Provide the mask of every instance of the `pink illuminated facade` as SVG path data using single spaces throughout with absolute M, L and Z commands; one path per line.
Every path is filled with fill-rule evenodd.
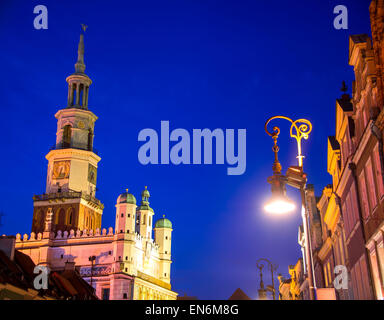
M 383 143 L 384 115 L 384 38 L 383 25 L 384 17 L 384 1 L 374 0 L 370 6 L 370 13 L 372 32 L 372 39 L 364 34 L 351 36 L 349 43 L 349 64 L 354 67 L 355 80 L 352 86 L 352 97 L 346 93 L 347 89 L 344 84 L 342 98 L 336 100 L 336 135 L 328 138 L 328 171 L 332 176 L 333 184 L 325 188 L 319 201 L 318 206 L 322 219 L 323 245 L 319 253 L 319 259 L 322 266 L 323 287 L 332 287 L 335 278 L 334 267 L 338 265 L 345 265 L 348 270 L 348 289 L 337 289 L 337 298 L 342 299 L 356 299 L 363 300 L 384 298 L 383 284 L 384 264 L 383 238 L 384 226 L 384 166 Z
M 336 102 L 336 118 L 335 135 L 328 137 L 327 172 L 332 176 L 332 183 L 324 188 L 321 197 L 317 199 L 317 208 L 320 218 L 320 244 L 319 240 L 319 224 L 311 220 L 311 227 L 314 267 L 317 288 L 319 293 L 328 292 L 325 296 L 345 300 L 352 299 L 359 300 L 384 299 L 384 149 L 383 145 L 384 121 L 384 0 L 372 0 L 369 9 L 371 22 L 372 38 L 367 34 L 351 35 L 349 41 L 349 64 L 354 68 L 355 80 L 352 84 L 352 95 L 347 94 L 347 88 L 344 82 L 342 88 L 343 94 Z M 341 288 L 334 284 L 338 273 L 334 271 L 336 266 L 345 266 L 347 271 L 347 286 Z M 299 231 L 299 243 L 303 248 L 303 240 Z
M 46 186 L 46 193 L 33 196 L 34 206 L 31 234 L 16 235 L 16 249 L 30 257 L 36 265 L 48 266 L 51 271 L 62 271 L 68 263 L 75 266 L 80 275 L 95 288 L 96 294 L 100 299 L 111 300 L 175 300 L 178 294 L 171 290 L 171 258 L 172 224 L 164 215 L 154 223 L 155 212 L 149 205 L 150 194 L 146 186 L 142 192 L 140 203 L 136 203 L 136 198 L 127 190 L 118 196 L 116 203 L 116 216 L 114 228 L 101 228 L 104 205 L 96 197 L 96 187 L 98 163 L 101 159 L 93 148 L 93 143 L 96 115 L 88 109 L 88 98 L 91 79 L 85 74 L 84 53 L 84 34 L 80 38 L 77 61 L 75 65 L 75 72 L 67 78 L 68 86 L 68 105 L 55 114 L 57 121 L 56 143 L 46 156 L 48 162 Z

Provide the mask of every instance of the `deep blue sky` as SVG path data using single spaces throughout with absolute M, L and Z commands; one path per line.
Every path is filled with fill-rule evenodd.
M 310 140 L 304 141 L 305 169 L 319 196 L 325 184 L 332 182 L 326 171 L 327 136 L 335 133 L 335 99 L 340 96 L 341 81 L 345 79 L 350 88 L 354 70 L 348 64 L 348 38 L 349 34 L 370 33 L 368 1 L 332 1 L 328 0 L 274 1 L 94 1 L 2 1 L 0 5 L 1 74 L 0 81 L 1 113 L 0 208 L 5 214 L 1 234 L 30 233 L 33 206 L 32 195 L 45 192 L 47 162 L 45 156 L 55 142 L 56 122 L 54 115 L 57 110 L 66 106 L 67 88 L 65 78 L 73 72 L 81 23 L 89 24 L 85 39 L 86 72 L 94 82 L 90 88 L 89 107 L 99 118 L 95 130 L 95 146 L 102 157 L 98 172 L 98 197 L 105 204 L 103 227 L 114 226 L 114 204 L 120 192 L 127 188 L 138 197 L 146 184 L 152 195 L 150 202 L 158 219 L 164 214 L 174 223 L 172 277 L 173 288 L 181 294 L 195 295 L 202 299 L 227 299 L 238 286 L 252 298 L 256 298 L 259 281 L 255 263 L 258 258 L 268 258 L 279 265 L 279 272 L 287 274 L 288 265 L 296 262 L 300 252 L 297 242 L 297 229 L 300 222 L 299 212 L 285 217 L 270 217 L 261 209 L 270 192 L 266 179 L 270 175 L 273 156 L 271 151 L 272 141 L 264 132 L 264 121 L 271 116 L 281 114 L 295 118 L 307 118 L 314 124 Z M 247 170 L 243 176 L 226 176 L 226 165 L 186 166 L 143 166 L 137 161 L 138 133 L 143 128 L 160 129 L 160 120 L 169 120 L 171 129 L 216 128 L 247 129 Z M 280 158 L 285 170 L 287 166 L 296 164 L 294 141 L 288 138 L 288 123 L 281 122 L 282 128 Z M 333 28 L 333 8 L 340 3 L 349 8 L 349 30 L 339 31 Z M 49 30 L 34 30 L 33 25 L 33 7 L 39 4 L 47 5 L 49 14 Z M 298 201 L 296 190 L 288 193 Z

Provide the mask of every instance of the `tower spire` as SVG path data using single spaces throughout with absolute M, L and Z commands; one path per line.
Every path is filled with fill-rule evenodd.
M 88 103 L 89 87 L 92 82 L 90 78 L 84 73 L 85 69 L 84 58 L 84 34 L 87 28 L 88 27 L 82 23 L 82 29 L 78 46 L 78 56 L 77 61 L 75 64 L 75 72 L 66 79 L 68 83 L 68 97 L 67 108 L 71 108 L 88 109 Z
M 78 57 L 77 61 L 75 65 L 75 69 L 76 73 L 84 73 L 85 69 L 84 58 L 84 34 L 88 26 L 81 24 L 83 32 L 80 34 L 80 38 L 78 46 Z

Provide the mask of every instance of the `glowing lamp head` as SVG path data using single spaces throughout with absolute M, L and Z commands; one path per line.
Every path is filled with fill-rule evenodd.
M 270 200 L 265 204 L 264 208 L 266 212 L 274 214 L 285 214 L 291 212 L 295 209 L 295 205 L 294 204 L 289 198 L 285 196 L 281 197 L 276 197 L 272 196 Z
M 283 214 L 291 212 L 295 209 L 295 205 L 286 195 L 286 181 L 287 181 L 286 177 L 280 174 L 275 174 L 267 179 L 271 185 L 272 195 L 269 201 L 265 204 L 264 208 L 266 212 L 274 214 Z

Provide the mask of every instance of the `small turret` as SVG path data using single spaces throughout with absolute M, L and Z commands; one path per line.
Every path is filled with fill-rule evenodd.
M 154 231 L 155 233 L 155 241 L 159 246 L 160 270 L 160 276 L 159 274 L 160 279 L 170 284 L 170 266 L 172 262 L 171 259 L 171 245 L 172 237 L 171 239 L 173 229 L 172 228 L 172 222 L 163 215 L 163 218 L 158 220 L 155 225 Z
M 142 196 L 142 200 L 140 206 L 138 206 L 137 211 L 137 232 L 144 238 L 151 239 L 152 237 L 152 228 L 154 211 L 153 210 L 149 205 L 149 200 L 150 194 L 147 188 L 147 186 L 145 186 L 145 188 L 142 193 L 141 196 Z
M 131 274 L 133 271 L 133 267 L 132 263 L 134 254 L 131 249 L 131 246 L 127 245 L 127 241 L 133 241 L 135 237 L 136 204 L 136 198 L 127 190 L 117 198 L 116 209 L 115 238 L 113 252 L 115 253 L 116 259 L 114 265 L 115 270 Z
M 116 207 L 116 221 L 115 225 L 116 233 L 135 233 L 136 205 L 136 199 L 126 188 L 126 192 L 120 194 L 117 200 Z

